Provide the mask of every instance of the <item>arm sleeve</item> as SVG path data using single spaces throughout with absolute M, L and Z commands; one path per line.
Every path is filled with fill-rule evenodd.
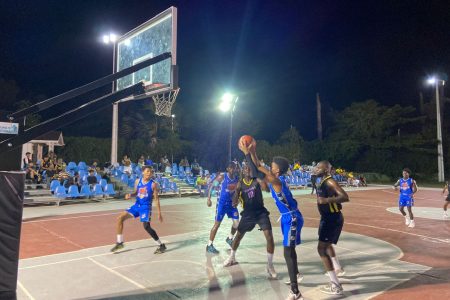
M 251 173 L 251 175 L 253 178 L 257 178 L 262 179 L 265 177 L 265 174 L 258 170 L 252 159 L 250 154 L 246 154 L 246 160 L 249 165 Z

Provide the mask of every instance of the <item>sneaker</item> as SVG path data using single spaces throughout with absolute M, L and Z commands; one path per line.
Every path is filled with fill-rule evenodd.
M 330 283 L 328 285 L 322 286 L 319 289 L 321 292 L 332 295 L 343 295 L 343 290 L 341 285 L 340 284 Z
M 406 226 L 410 225 L 410 221 L 406 216 L 405 219 L 405 225 L 408 225 Z
M 287 300 L 301 300 L 305 299 L 303 298 L 301 293 L 299 291 L 298 294 L 295 294 L 291 289 L 286 299 Z
M 232 245 L 233 239 L 228 237 L 226 238 L 226 242 L 231 248 Z
M 109 251 L 114 252 L 115 252 L 119 250 L 124 248 L 124 243 L 122 242 L 120 243 L 116 243 L 114 247 Z
M 341 277 L 345 275 L 346 273 L 344 269 L 343 268 L 335 270 L 336 275 L 337 277 Z M 328 272 L 325 272 L 325 275 L 329 277 L 329 276 Z
M 304 278 L 304 276 L 299 273 L 297 275 L 297 282 L 299 285 Z M 286 286 L 287 285 L 290 285 L 291 284 L 290 280 L 289 280 L 285 281 Z
M 238 263 L 235 258 L 236 257 L 232 256 L 234 257 L 230 256 L 224 261 L 223 265 L 224 267 L 228 267 L 234 265 Z
M 164 253 L 167 248 L 166 248 L 165 244 L 162 244 L 158 246 L 154 253 L 155 254 L 160 254 Z
M 206 252 L 212 253 L 214 254 L 218 254 L 219 252 L 213 245 L 212 243 L 211 245 L 207 245 L 206 248 Z
M 410 228 L 414 228 L 415 226 L 415 221 L 413 220 L 411 220 L 408 227 Z
M 277 274 L 274 268 L 273 264 L 269 264 L 268 262 L 267 267 L 267 271 L 270 279 L 275 279 L 277 278 Z

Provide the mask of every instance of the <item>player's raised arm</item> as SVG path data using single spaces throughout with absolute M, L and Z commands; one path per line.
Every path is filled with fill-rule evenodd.
M 139 182 L 139 179 L 136 179 L 134 185 L 134 192 L 132 193 L 125 194 L 125 200 L 129 200 L 131 197 L 135 197 L 137 194 L 137 186 Z
M 163 219 L 160 206 L 159 191 L 159 187 L 157 183 L 155 182 L 153 182 L 152 185 L 153 195 L 153 199 L 155 200 L 158 211 L 158 218 L 160 222 L 163 222 Z
M 233 195 L 232 204 L 233 207 L 237 207 L 239 203 L 239 199 L 241 195 L 242 188 L 241 186 L 241 182 L 239 181 L 236 187 L 235 192 Z
M 272 184 L 277 192 L 281 190 L 281 184 L 280 180 L 271 173 L 271 172 L 261 165 L 256 153 L 256 141 L 253 139 L 250 145 L 246 145 L 244 141 L 241 140 L 239 143 L 239 148 L 245 155 L 250 167 L 252 173 L 252 177 L 256 177 L 260 179 L 263 179 Z

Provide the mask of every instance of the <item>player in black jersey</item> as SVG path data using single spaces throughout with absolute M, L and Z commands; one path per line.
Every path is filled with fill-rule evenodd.
M 232 249 L 230 255 L 224 263 L 224 267 L 227 267 L 237 263 L 235 258 L 235 254 L 241 240 L 244 236 L 246 232 L 252 231 L 257 223 L 265 235 L 267 243 L 267 252 L 268 262 L 267 269 L 271 278 L 276 278 L 277 276 L 273 266 L 274 242 L 271 223 L 269 217 L 269 212 L 264 206 L 262 190 L 268 191 L 269 190 L 265 182 L 251 176 L 251 172 L 248 164 L 243 166 L 242 172 L 243 178 L 238 182 L 233 199 L 233 206 L 236 207 L 240 201 L 242 205 L 243 209 L 241 213 L 241 220 L 238 225 L 237 232 L 231 246 Z
M 339 295 L 343 294 L 343 289 L 337 277 L 345 274 L 337 258 L 332 244 L 337 244 L 344 223 L 344 219 L 341 211 L 343 202 L 348 202 L 349 198 L 347 194 L 331 176 L 331 164 L 327 161 L 320 161 L 314 169 L 314 174 L 320 178 L 320 182 L 317 186 L 317 204 L 321 217 L 319 229 L 319 233 L 318 252 L 322 260 L 324 266 L 330 279 L 330 284 L 319 289 L 326 294 L 335 294 Z

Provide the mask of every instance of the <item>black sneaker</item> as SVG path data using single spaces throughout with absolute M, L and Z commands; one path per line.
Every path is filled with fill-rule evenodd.
M 120 243 L 116 243 L 116 245 L 110 250 L 111 252 L 115 252 L 119 250 L 124 248 L 124 243 L 122 242 Z
M 231 248 L 232 245 L 233 239 L 228 237 L 226 238 L 226 242 Z
M 164 253 L 167 248 L 166 248 L 165 244 L 161 244 L 161 246 L 160 244 L 156 250 L 155 250 L 154 254 L 160 254 Z
M 206 248 L 206 252 L 214 254 L 218 254 L 219 252 L 212 244 L 211 245 L 207 245 Z

